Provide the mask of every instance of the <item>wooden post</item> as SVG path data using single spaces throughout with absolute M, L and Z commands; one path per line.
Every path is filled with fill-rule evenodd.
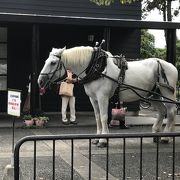
M 176 61 L 176 29 L 167 29 L 167 49 L 166 56 L 166 60 L 174 65 L 175 65 Z
M 107 51 L 111 50 L 109 49 L 110 43 L 110 29 L 111 28 L 107 27 L 105 29 L 104 27 L 104 32 L 105 46 L 105 50 Z
M 37 24 L 33 24 L 32 29 L 32 62 L 31 85 L 31 114 L 34 115 L 36 113 L 38 105 L 39 105 L 39 98 L 36 98 L 38 94 L 37 95 L 38 91 L 37 82 L 38 75 L 37 72 L 38 74 L 37 68 L 39 60 L 39 25 Z

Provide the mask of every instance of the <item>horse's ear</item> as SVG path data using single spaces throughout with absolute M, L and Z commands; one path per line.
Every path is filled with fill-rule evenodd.
M 63 46 L 65 47 L 61 49 L 61 52 L 62 54 L 65 49 L 66 51 L 66 46 Z
M 61 47 L 58 51 L 58 54 L 61 55 L 66 48 L 66 45 L 65 47 L 61 49 Z

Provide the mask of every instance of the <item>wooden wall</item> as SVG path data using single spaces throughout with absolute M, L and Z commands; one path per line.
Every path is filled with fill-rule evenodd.
M 96 41 L 100 41 L 103 39 L 104 29 L 103 27 L 80 26 L 60 25 L 40 25 L 40 58 L 41 66 L 43 66 L 44 62 L 47 58 L 53 46 L 54 47 L 61 48 L 65 46 L 69 48 L 76 46 L 87 45 L 94 46 Z M 110 28 L 110 52 L 115 55 L 119 54 L 123 54 L 127 57 L 132 58 L 138 58 L 140 49 L 140 31 L 133 29 L 129 30 L 129 29 L 116 28 L 112 27 L 114 28 Z M 43 109 L 46 111 L 60 111 L 61 103 L 61 99 L 58 94 L 56 87 L 52 90 L 47 92 L 42 98 Z M 82 85 L 77 85 L 75 89 L 76 99 L 76 111 L 88 111 L 92 110 L 92 106 L 90 103 L 89 99 L 85 93 Z M 93 42 L 89 42 L 87 36 L 93 34 L 95 38 Z
M 101 41 L 105 34 L 105 29 L 106 27 L 110 28 L 110 42 L 109 46 L 110 50 L 113 54 L 123 53 L 129 57 L 137 57 L 139 54 L 139 45 L 140 31 L 132 29 L 131 30 L 114 27 L 109 27 L 105 25 L 101 26 L 101 22 L 96 20 L 96 25 L 90 26 L 87 19 L 87 24 L 83 26 L 81 25 L 75 26 L 72 18 L 72 24 L 64 25 L 59 18 L 59 21 L 54 24 L 44 21 L 40 25 L 40 66 L 38 63 L 38 67 L 42 67 L 47 56 L 52 47 L 62 47 L 66 45 L 68 48 L 80 45 L 87 45 L 94 46 L 95 41 Z M 141 3 L 136 3 L 129 5 L 120 5 L 118 1 L 113 5 L 106 7 L 98 6 L 88 0 L 0 0 L 0 13 L 11 13 L 21 15 L 21 14 L 40 15 L 45 19 L 47 19 L 46 15 L 51 16 L 66 16 L 104 18 L 129 19 L 135 19 L 139 20 L 141 17 Z M 8 48 L 8 87 L 15 88 L 23 90 L 23 102 L 25 98 L 26 88 L 28 77 L 32 67 L 32 24 L 32 20 L 30 24 L 22 23 L 16 23 L 16 19 L 12 19 L 13 24 L 9 23 L 13 17 L 9 17 L 7 26 L 9 39 L 8 40 L 9 47 Z M 60 111 L 60 97 L 52 91 L 50 91 L 42 98 L 43 110 L 48 111 Z M 83 88 L 79 86 L 76 91 L 82 95 L 77 97 L 77 111 L 87 111 L 92 110 L 88 97 L 86 96 Z M 94 41 L 89 43 L 88 39 L 88 35 L 94 35 Z M 23 22 L 28 22 L 26 15 Z M 0 111 L 6 109 L 5 105 Z M 4 98 L 7 95 L 1 93 Z
M 126 56 L 124 57 L 131 58 L 140 58 L 140 45 L 141 41 L 140 36 L 140 30 L 124 28 L 120 28 L 114 27 L 116 28 L 111 28 L 110 41 L 110 51 L 112 54 L 116 54 L 118 55 L 122 54 Z
M 110 18 L 131 19 L 140 19 L 141 17 L 141 7 L 140 3 L 134 3 L 130 5 L 120 5 L 118 1 L 114 1 L 117 2 L 110 6 L 99 6 L 89 1 L 91 0 L 0 0 L 0 12 L 13 13 L 37 14 L 42 15 L 51 15 L 62 16 L 93 17 Z

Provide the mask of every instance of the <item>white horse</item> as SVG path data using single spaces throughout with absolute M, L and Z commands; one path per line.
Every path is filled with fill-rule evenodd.
M 176 100 L 176 86 L 178 74 L 176 67 L 169 63 L 163 60 L 155 58 L 151 58 L 143 60 L 128 62 L 128 68 L 125 73 L 124 84 L 130 85 L 144 90 L 146 91 L 136 90 L 142 97 L 148 96 L 148 91 L 152 91 L 156 84 L 159 84 L 158 88 L 160 92 L 163 96 L 168 98 L 174 101 Z M 105 134 L 109 133 L 107 122 L 108 116 L 108 105 L 110 97 L 112 97 L 118 84 L 114 81 L 108 78 L 107 77 L 117 80 L 119 76 L 120 70 L 115 63 L 116 58 L 114 58 L 110 52 L 106 52 L 107 56 L 107 63 L 105 69 L 101 72 L 108 77 L 102 76 L 97 79 L 84 84 L 85 92 L 89 97 L 91 102 L 94 109 L 95 117 L 97 125 L 97 134 Z M 54 81 L 61 76 L 60 71 L 64 73 L 66 71 L 62 68 L 63 67 L 59 68 L 62 62 L 67 69 L 70 68 L 75 74 L 82 78 L 86 76 L 85 70 L 86 70 L 91 60 L 94 48 L 87 46 L 88 47 L 81 46 L 68 49 L 64 48 L 60 49 L 53 48 L 48 58 L 45 62 L 44 66 L 40 73 L 38 80 L 39 87 L 44 90 L 49 82 Z M 152 100 L 152 104 L 156 109 L 158 113 L 157 121 L 153 124 L 152 131 L 153 133 L 162 131 L 162 127 L 163 119 L 167 113 L 167 123 L 164 129 L 164 132 L 173 132 L 175 129 L 176 105 L 172 103 L 164 103 L 160 101 L 153 102 Z M 130 89 L 126 89 L 125 91 L 120 91 L 120 95 L 121 101 L 125 102 L 129 102 L 139 100 L 140 98 L 135 92 Z M 105 139 L 97 139 L 93 142 L 100 146 L 105 146 L 107 142 Z M 168 137 L 162 139 L 167 142 L 170 140 Z M 163 70 L 164 70 L 166 78 L 166 83 L 165 80 Z M 160 99 L 157 95 L 153 97 Z

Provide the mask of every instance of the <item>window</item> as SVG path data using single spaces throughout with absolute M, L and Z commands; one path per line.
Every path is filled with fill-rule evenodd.
M 5 27 L 0 27 L 0 91 L 4 91 L 7 90 L 7 28 Z

